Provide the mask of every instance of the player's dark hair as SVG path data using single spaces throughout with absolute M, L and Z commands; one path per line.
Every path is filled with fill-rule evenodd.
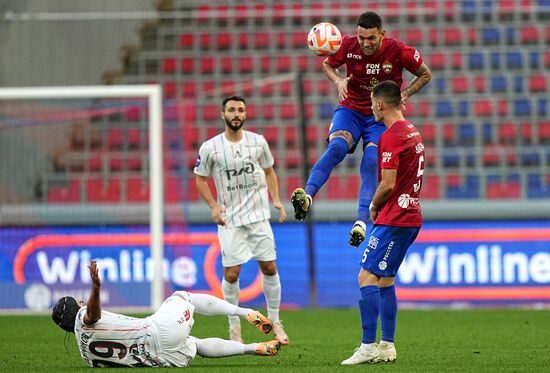
M 242 96 L 237 95 L 233 95 L 228 97 L 227 97 L 223 100 L 222 105 L 222 111 L 225 111 L 225 107 L 227 102 L 230 101 L 240 101 L 244 103 L 246 106 L 246 99 Z
M 368 11 L 360 15 L 357 21 L 357 26 L 359 26 L 366 29 L 376 28 L 381 29 L 382 27 L 382 21 L 380 17 L 377 13 L 370 11 Z
M 390 106 L 395 108 L 399 108 L 401 104 L 401 92 L 400 88 L 398 84 L 391 80 L 387 80 L 381 82 L 374 86 L 372 93 L 373 97 L 380 99 L 384 102 Z
M 77 314 L 80 308 L 75 298 L 67 296 L 59 299 L 53 308 L 52 313 L 52 320 L 65 331 L 74 333 L 75 322 Z

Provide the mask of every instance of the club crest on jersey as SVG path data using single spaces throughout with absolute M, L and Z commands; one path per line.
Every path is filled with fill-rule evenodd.
M 372 91 L 375 85 L 376 86 L 379 82 L 379 80 L 375 78 L 372 78 L 369 83 L 371 84 L 371 86 L 366 88 L 370 91 Z
M 382 66 L 383 71 L 387 74 L 389 74 L 391 73 L 393 69 L 393 65 L 389 62 L 387 62 L 387 61 L 383 63 Z
M 235 158 L 241 158 L 242 156 L 239 150 L 237 150 L 234 155 Z

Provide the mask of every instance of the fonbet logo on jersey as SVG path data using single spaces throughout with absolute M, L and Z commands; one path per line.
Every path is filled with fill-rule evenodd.
M 383 152 L 382 155 L 382 163 L 385 163 L 390 162 L 392 156 L 392 152 Z
M 398 197 L 398 203 L 399 207 L 406 209 L 407 208 L 411 205 L 417 205 L 418 203 L 418 198 L 412 197 L 408 194 L 403 194 Z

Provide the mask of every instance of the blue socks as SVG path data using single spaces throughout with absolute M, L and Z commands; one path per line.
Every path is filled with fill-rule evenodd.
M 392 286 L 380 288 L 380 312 L 382 335 L 381 340 L 389 342 L 394 342 L 394 338 L 396 325 L 397 307 L 397 300 L 394 285 L 390 285 Z
M 360 165 L 361 187 L 359 195 L 359 199 L 357 215 L 357 220 L 362 220 L 366 225 L 369 220 L 369 207 L 378 184 L 377 162 L 378 150 L 378 146 L 369 146 L 364 149 L 363 157 Z
M 349 149 L 349 145 L 345 139 L 337 137 L 330 141 L 328 147 L 313 167 L 306 184 L 305 188 L 305 192 L 313 198 L 318 191 L 327 181 L 332 171 L 345 157 Z M 367 212 L 368 210 L 368 204 L 367 206 Z
M 367 344 L 374 343 L 376 339 L 376 334 L 380 309 L 380 291 L 378 287 L 373 285 L 369 285 L 360 288 L 361 296 L 359 301 L 359 305 L 362 329 L 363 330 L 362 343 Z

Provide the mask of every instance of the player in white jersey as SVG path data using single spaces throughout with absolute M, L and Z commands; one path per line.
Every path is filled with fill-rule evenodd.
M 239 299 L 239 277 L 241 265 L 252 259 L 257 260 L 263 275 L 263 289 L 266 300 L 269 319 L 273 321 L 274 336 L 281 344 L 288 344 L 288 337 L 283 328 L 279 318 L 279 310 L 281 298 L 281 286 L 276 264 L 275 242 L 269 221 L 270 215 L 268 191 L 274 206 L 280 213 L 279 222 L 286 220 L 286 213 L 280 200 L 276 173 L 273 167 L 274 160 L 266 140 L 263 136 L 242 129 L 246 116 L 246 100 L 240 96 L 231 96 L 223 99 L 221 117 L 225 124 L 224 132 L 208 140 L 201 146 L 194 170 L 198 192 L 211 209 L 212 219 L 218 226 L 218 235 L 221 248 L 224 273 L 222 288 L 225 300 L 237 306 Z M 239 317 L 229 317 L 230 339 L 242 342 Z M 207 182 L 210 176 L 214 178 L 217 195 L 215 200 Z
M 280 345 L 276 340 L 260 343 L 243 344 L 234 341 L 217 338 L 198 339 L 190 335 L 194 321 L 193 316 L 194 312 L 207 315 L 233 315 L 243 317 L 265 335 L 272 330 L 272 322 L 260 313 L 251 309 L 238 307 L 211 295 L 190 293 L 183 291 L 178 291 L 168 297 L 154 314 L 145 318 L 136 318 L 102 310 L 100 304 L 100 280 L 96 261 L 92 260 L 88 267 L 92 281 L 92 290 L 87 305 L 70 297 L 62 297 L 53 308 L 52 317 L 55 323 L 68 332 L 74 332 L 82 358 L 91 367 L 188 367 L 196 355 L 213 358 L 237 355 L 250 354 L 269 356 L 277 355 Z

